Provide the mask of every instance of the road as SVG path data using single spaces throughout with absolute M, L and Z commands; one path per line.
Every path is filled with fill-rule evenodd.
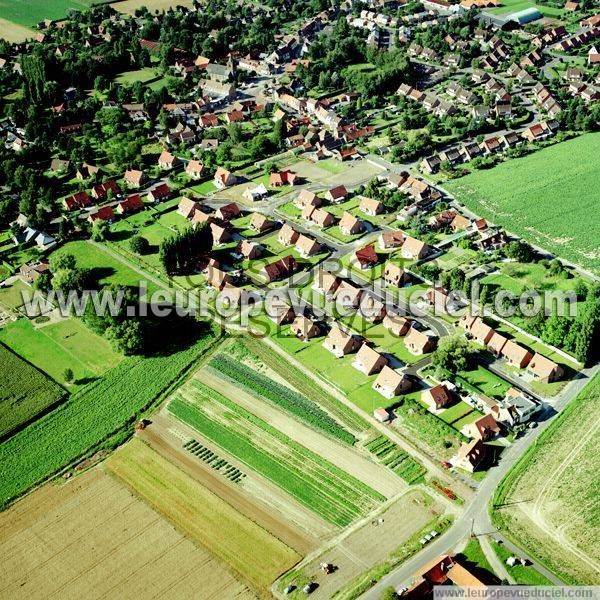
M 479 536 L 490 536 L 504 542 L 506 546 L 520 556 L 528 559 L 536 569 L 556 585 L 562 584 L 561 580 L 499 533 L 491 523 L 489 509 L 491 500 L 498 485 L 519 459 L 538 439 L 557 415 L 571 402 L 598 371 L 600 366 L 582 370 L 582 377 L 571 382 L 541 414 L 538 418 L 539 425 L 533 430 L 528 429 L 525 434 L 504 451 L 498 464 L 490 469 L 486 477 L 481 483 L 475 495 L 462 514 L 448 531 L 421 551 L 385 577 L 361 597 L 365 600 L 378 600 L 385 589 L 391 586 L 397 588 L 409 585 L 415 572 L 440 555 L 451 552 L 472 534 Z

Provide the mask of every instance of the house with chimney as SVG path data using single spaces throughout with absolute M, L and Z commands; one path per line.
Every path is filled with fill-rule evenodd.
M 363 344 L 358 351 L 352 365 L 358 370 L 368 376 L 380 372 L 387 363 L 387 359 L 377 351 L 370 347 L 367 343 L 363 343 Z

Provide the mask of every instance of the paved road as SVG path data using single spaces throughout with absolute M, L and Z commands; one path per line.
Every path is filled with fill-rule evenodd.
M 466 508 L 464 512 L 447 532 L 384 578 L 360 598 L 367 600 L 378 600 L 383 591 L 390 586 L 397 588 L 408 585 L 416 571 L 438 556 L 451 551 L 458 546 L 472 533 L 478 536 L 489 535 L 504 542 L 506 546 L 520 556 L 527 558 L 532 562 L 533 566 L 555 584 L 560 585 L 562 581 L 519 548 L 496 531 L 491 522 L 488 510 L 493 495 L 499 483 L 524 453 L 539 437 L 552 421 L 554 417 L 568 405 L 599 370 L 600 366 L 582 370 L 582 377 L 573 381 L 555 399 L 552 406 L 548 406 L 538 417 L 539 426 L 532 430 L 527 430 L 525 434 L 504 451 L 501 460 L 498 464 L 490 469 L 486 477 L 481 483 L 475 496 Z

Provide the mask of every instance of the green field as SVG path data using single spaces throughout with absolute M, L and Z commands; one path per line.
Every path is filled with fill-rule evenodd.
M 12 352 L 6 347 L 0 344 L 0 376 L 2 383 L 0 387 L 0 438 L 6 436 L 20 426 L 29 421 L 41 412 L 60 401 L 66 395 L 66 391 L 40 371 Z
M 384 497 L 336 466 L 291 439 L 211 388 L 195 380 L 191 380 L 177 392 L 169 406 L 170 412 L 248 466 L 286 491 L 304 505 L 329 522 L 344 527 L 375 508 Z
M 385 436 L 381 435 L 372 440 L 364 446 L 365 448 L 376 457 L 378 461 L 390 469 L 409 484 L 420 482 L 427 471 L 423 466 L 411 457 L 391 440 Z
M 12 322 L 0 329 L 0 340 L 21 356 L 62 384 L 66 384 L 64 374 L 66 369 L 72 369 L 74 377 L 72 386 L 78 388 L 118 364 L 122 357 L 112 349 L 108 341 L 92 332 L 77 318 L 70 318 L 36 327 L 28 319 L 21 319 Z
M 25 26 L 32 26 L 45 19 L 59 20 L 65 17 L 69 10 L 84 10 L 97 3 L 97 0 L 28 0 L 27 2 L 11 0 L 2 0 L 0 3 L 0 18 Z
M 600 154 L 597 150 L 600 143 L 600 133 L 590 133 L 536 152 L 525 157 L 504 162 L 492 169 L 475 172 L 465 177 L 448 182 L 445 187 L 460 202 L 476 213 L 498 224 L 505 226 L 507 230 L 523 237 L 532 243 L 590 270 L 600 273 L 600 253 L 597 246 L 600 235 L 600 222 L 597 205 L 598 173 L 600 169 Z
M 508 14 L 531 8 L 537 8 L 544 17 L 550 17 L 559 18 L 565 13 L 562 9 L 535 3 L 530 0 L 501 0 L 502 6 L 496 7 L 498 8 L 487 9 L 483 12 L 502 15 Z
M 596 412 L 600 397 L 600 374 L 596 376 L 540 436 L 500 484 L 493 499 L 492 520 L 517 544 L 555 573 L 566 583 L 580 585 L 600 585 L 600 575 L 596 566 L 600 560 L 600 547 L 597 542 L 600 532 L 600 506 L 597 501 L 599 492 L 598 467 L 598 446 L 600 421 Z
M 210 333 L 184 350 L 170 354 L 146 358 L 138 357 L 126 358 L 117 366 L 70 398 L 68 402 L 13 436 L 0 446 L 0 462 L 3 466 L 3 475 L 0 481 L 0 507 L 4 506 L 37 484 L 103 445 L 113 446 L 116 441 L 122 441 L 132 430 L 132 425 L 139 415 L 180 379 L 181 375 L 193 365 L 214 340 L 214 336 Z

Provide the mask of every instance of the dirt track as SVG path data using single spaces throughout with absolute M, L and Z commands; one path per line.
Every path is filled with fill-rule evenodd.
M 172 433 L 174 427 L 180 430 L 185 430 L 185 425 L 173 419 L 162 411 L 153 418 L 153 423 L 145 430 L 138 433 L 140 437 L 174 464 L 183 470 L 233 507 L 300 553 L 305 555 L 320 544 L 318 537 L 305 533 L 292 524 L 288 524 L 284 516 L 279 514 L 266 505 L 262 506 L 241 486 L 231 483 L 182 448 L 182 440 Z M 245 468 L 241 466 L 242 471 L 247 472 Z M 219 454 L 224 455 L 222 451 L 218 450 Z

